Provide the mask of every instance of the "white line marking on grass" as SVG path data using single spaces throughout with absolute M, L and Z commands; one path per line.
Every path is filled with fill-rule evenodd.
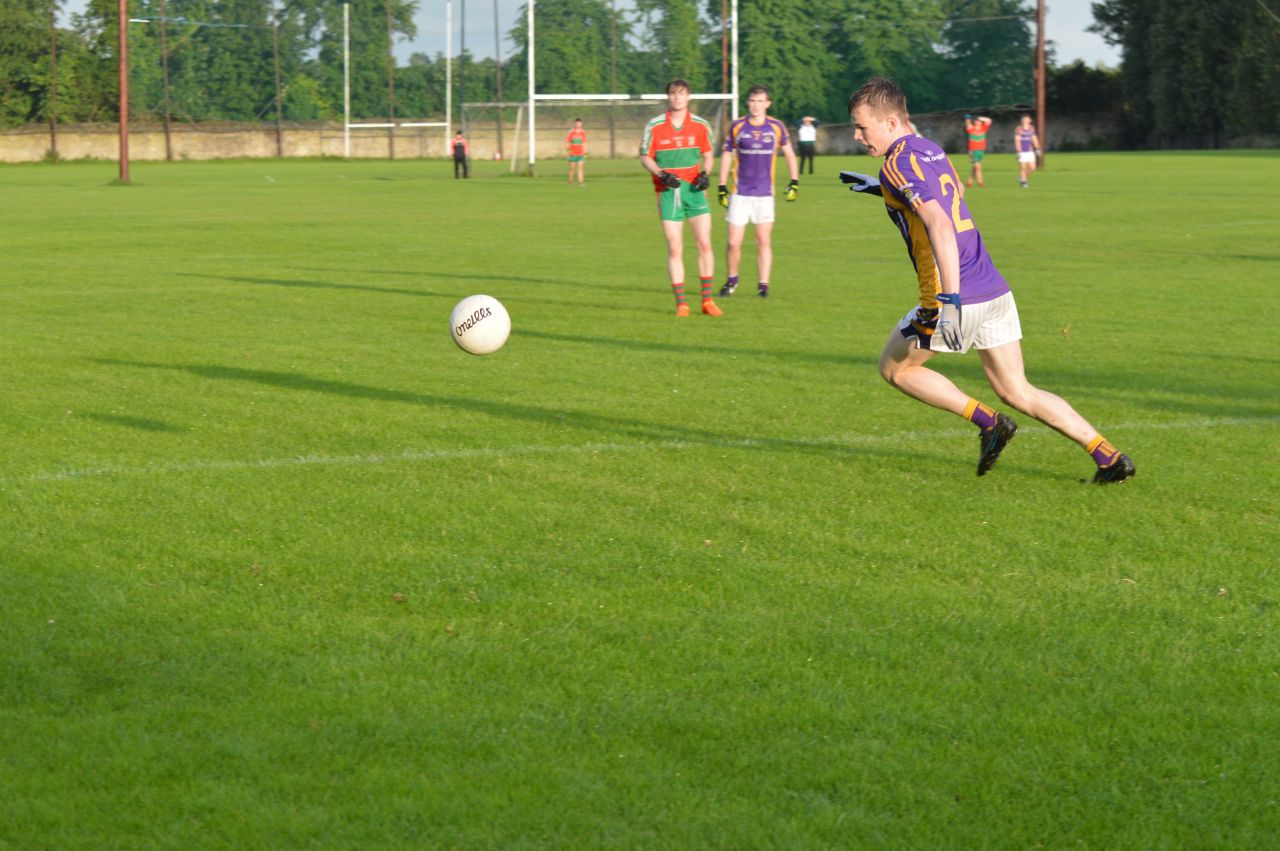
M 374 453 L 351 455 L 306 454 L 293 456 L 242 460 L 212 460 L 158 463 L 133 466 L 107 465 L 38 472 L 22 477 L 22 481 L 35 482 L 65 481 L 100 477 L 310 467 L 371 466 L 406 463 L 520 456 L 616 453 L 661 449 L 665 450 L 713 447 L 736 449 L 783 447 L 864 446 L 905 441 L 939 440 L 973 436 L 971 428 L 970 429 L 918 430 L 887 433 L 851 433 L 810 438 L 738 439 L 676 439 L 650 442 L 620 443 L 615 442 L 559 445 L 529 445 L 506 447 L 432 450 L 407 450 L 397 453 Z M 1280 416 L 1259 416 L 1203 419 L 1152 423 L 1119 423 L 1103 426 L 1106 432 L 1174 430 L 1262 425 L 1280 422 Z M 1049 433 L 1050 429 L 1043 426 L 1023 426 L 1021 433 Z

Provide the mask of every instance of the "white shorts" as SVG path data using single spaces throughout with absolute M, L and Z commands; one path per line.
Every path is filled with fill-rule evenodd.
M 1019 163 L 1036 165 L 1037 159 L 1035 151 L 1031 150 L 1032 151 L 1022 151 L 1018 152 L 1018 161 Z
M 1020 321 L 1012 293 L 1007 293 L 991 301 L 969 305 L 961 304 L 961 326 L 962 346 L 959 352 L 953 352 L 939 341 L 937 346 L 930 346 L 933 329 L 936 324 L 936 312 L 918 307 L 911 308 L 896 329 L 908 340 L 914 339 L 917 347 L 939 352 L 963 354 L 973 346 L 980 350 L 993 348 L 1021 339 Z
M 725 220 L 729 224 L 737 226 L 744 226 L 749 223 L 758 224 L 773 223 L 775 219 L 775 198 L 771 196 L 745 196 L 734 194 L 730 196 L 730 201 Z

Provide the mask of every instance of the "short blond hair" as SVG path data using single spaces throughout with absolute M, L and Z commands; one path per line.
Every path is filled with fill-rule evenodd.
M 861 86 L 849 99 L 848 106 L 850 114 L 860 105 L 865 105 L 882 117 L 891 113 L 896 114 L 904 120 L 908 119 L 907 99 L 905 94 L 894 81 L 883 77 L 873 77 Z

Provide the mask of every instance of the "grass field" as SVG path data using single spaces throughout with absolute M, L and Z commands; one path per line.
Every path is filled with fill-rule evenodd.
M 834 179 L 839 168 L 874 169 L 868 158 L 822 159 L 796 204 L 779 205 L 773 298 L 730 298 L 723 318 L 674 319 L 651 192 L 636 162 L 589 162 L 585 189 L 565 187 L 559 162 L 534 181 L 481 162 L 472 181 L 452 181 L 446 162 L 134 163 L 132 186 L 112 186 L 113 163 L 1 167 L 0 403 L 0 848 L 1268 848 L 1280 833 L 1280 407 L 1278 154 L 1055 155 L 1027 192 L 1017 189 L 1012 157 L 995 157 L 970 204 L 988 247 L 1018 295 L 1030 379 L 1063 395 L 1137 462 L 1137 478 L 1119 487 L 1084 487 L 1093 463 L 1074 445 L 1030 421 L 990 476 L 975 478 L 975 429 L 896 394 L 876 374 L 878 350 L 915 293 L 904 248 L 878 200 L 850 195 Z M 507 347 L 483 359 L 456 350 L 446 330 L 452 304 L 476 291 L 502 298 L 514 320 Z M 959 384 L 994 404 L 975 355 L 943 366 Z

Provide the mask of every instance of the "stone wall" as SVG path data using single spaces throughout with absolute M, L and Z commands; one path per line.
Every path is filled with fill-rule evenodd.
M 277 137 L 274 125 L 174 125 L 171 136 L 172 159 L 267 158 L 277 156 Z M 387 129 L 356 129 L 351 131 L 351 156 L 359 158 L 388 158 L 393 143 L 395 158 L 448 157 L 444 128 L 431 128 L 397 128 L 392 137 Z M 1113 116 L 1053 117 L 1048 126 L 1047 150 L 1113 149 L 1120 132 Z M 65 159 L 93 158 L 109 160 L 117 159 L 118 131 L 115 125 L 67 125 L 58 128 L 58 154 Z M 285 125 L 281 136 L 284 157 L 343 157 L 344 148 L 341 124 Z M 33 162 L 45 159 L 51 145 L 48 126 L 34 126 L 0 133 L 0 162 Z M 962 115 L 949 113 L 912 116 L 920 131 L 954 153 L 967 151 Z M 130 132 L 129 145 L 132 160 L 162 160 L 166 158 L 165 134 L 159 126 L 138 126 Z M 821 124 L 818 129 L 818 152 L 825 155 L 861 153 L 848 122 Z M 613 146 L 618 158 L 636 156 L 646 116 L 632 116 L 617 122 Z M 498 149 L 496 124 L 475 122 L 468 128 L 472 159 L 494 159 Z M 1021 113 L 994 114 L 995 124 L 989 133 L 988 150 L 996 153 L 1011 152 L 1013 130 Z M 543 128 L 538 132 L 538 159 L 562 158 L 565 154 L 563 138 L 568 128 Z M 507 159 L 526 160 L 528 143 L 524 128 L 517 138 L 512 125 L 504 125 L 503 143 Z M 589 125 L 592 157 L 607 158 L 610 148 L 608 127 Z

